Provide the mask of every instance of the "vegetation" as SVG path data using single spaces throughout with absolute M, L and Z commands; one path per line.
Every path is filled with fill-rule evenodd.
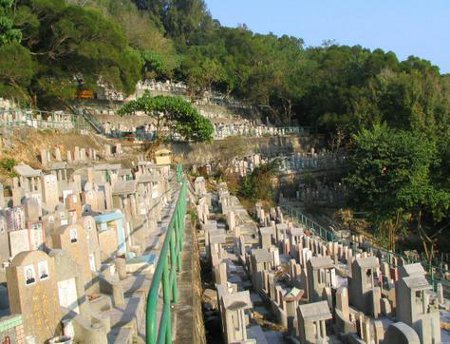
M 362 129 L 354 138 L 355 145 L 351 160 L 351 169 L 346 181 L 352 192 L 351 198 L 354 207 L 366 211 L 370 220 L 374 225 L 379 227 L 382 233 L 387 236 L 390 249 L 395 251 L 398 231 L 403 228 L 415 229 L 422 239 L 425 251 L 431 262 L 436 244 L 433 240 L 440 231 L 435 231 L 431 234 L 426 228 L 431 224 L 439 224 L 448 212 L 450 205 L 450 193 L 431 180 L 432 167 L 436 164 L 437 152 L 436 145 L 422 133 L 392 129 L 385 125 L 375 125 L 372 129 Z M 425 226 L 424 217 L 428 220 Z
M 4 157 L 0 159 L 0 171 L 2 171 L 2 173 L 7 175 L 11 178 L 18 176 L 16 175 L 18 174 L 14 171 L 14 167 L 17 165 L 17 161 L 13 158 L 9 157 Z
M 23 50 L 16 46 L 8 50 L 7 57 L 23 56 L 26 73 L 17 71 L 20 67 L 16 63 L 10 76 L 0 76 L 1 89 L 8 89 L 9 95 L 37 101 L 42 106 L 56 99 L 72 99 L 79 84 L 95 89 L 99 76 L 106 83 L 127 94 L 133 92 L 136 81 L 142 78 L 172 78 L 186 81 L 193 95 L 209 90 L 217 90 L 257 107 L 276 124 L 298 123 L 317 127 L 330 134 L 344 128 L 348 138 L 362 127 L 369 128 L 376 121 L 385 121 L 397 128 L 424 128 L 427 132 L 440 131 L 448 127 L 448 110 L 449 78 L 439 74 L 439 70 L 429 62 L 413 56 L 400 63 L 394 53 L 340 45 L 330 42 L 320 47 L 306 48 L 302 39 L 296 37 L 254 34 L 244 26 L 236 28 L 223 27 L 212 18 L 202 0 L 112 1 L 80 0 L 68 3 L 61 0 L 17 0 L 11 10 L 12 0 L 6 0 L 0 13 L 6 20 L 0 45 L 21 42 Z M 21 76 L 17 82 L 15 75 Z
M 79 87 L 85 87 L 95 90 L 99 80 L 128 95 L 133 92 L 137 81 L 144 78 L 185 80 L 193 97 L 207 91 L 219 91 L 257 108 L 275 124 L 297 124 L 314 127 L 330 137 L 335 151 L 345 146 L 353 149 L 353 168 L 348 179 L 356 198 L 355 209 L 367 209 L 373 221 L 390 233 L 392 248 L 398 228 L 408 226 L 421 235 L 429 253 L 443 222 L 448 221 L 450 152 L 450 75 L 440 75 L 439 69 L 428 61 L 412 56 L 400 62 L 395 54 L 378 49 L 372 51 L 360 46 L 342 46 L 334 42 L 327 42 L 319 47 L 306 47 L 302 39 L 297 37 L 254 34 L 245 25 L 235 28 L 224 27 L 210 15 L 203 0 L 124 0 L 72 0 L 1 0 L 0 9 L 0 96 L 19 98 L 37 106 L 51 106 L 74 98 Z M 213 132 L 208 122 L 181 100 L 146 96 L 124 108 L 123 113 L 142 110 L 155 117 L 160 125 L 168 125 L 187 138 L 197 141 L 207 140 Z M 247 177 L 241 191 L 250 197 L 268 196 L 257 175 Z M 260 188 L 254 195 L 250 187 Z M 167 118 L 168 123 L 160 123 L 162 118 Z
M 238 193 L 240 196 L 253 201 L 261 200 L 266 201 L 272 201 L 275 195 L 273 193 L 273 183 L 272 179 L 276 176 L 279 168 L 279 160 L 274 160 L 268 163 L 267 163 L 255 168 L 252 173 L 244 177 L 239 189 Z
M 135 101 L 131 101 L 125 104 L 119 111 L 119 115 L 127 115 L 139 112 L 143 112 L 147 115 L 155 119 L 156 126 L 157 140 L 162 139 L 161 135 L 164 135 L 163 130 L 167 133 L 171 134 L 176 133 L 180 135 L 185 139 L 195 141 L 209 141 L 212 137 L 213 131 L 213 127 L 209 120 L 199 114 L 192 104 L 180 97 L 164 96 L 159 96 L 153 97 L 146 93 Z

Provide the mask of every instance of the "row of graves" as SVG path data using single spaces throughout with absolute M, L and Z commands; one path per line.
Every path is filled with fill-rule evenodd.
M 137 83 L 136 88 L 136 97 L 138 98 L 142 96 L 146 92 L 150 92 L 153 94 L 161 93 L 164 94 L 166 93 L 180 95 L 187 95 L 187 85 L 181 82 L 173 82 L 169 80 L 163 81 L 165 82 L 159 81 L 146 79 Z
M 252 173 L 256 167 L 258 167 L 268 162 L 269 160 L 265 158 L 263 158 L 261 154 L 253 154 L 248 156 L 247 156 L 242 159 L 235 159 L 233 162 L 233 167 L 232 167 L 234 172 L 242 177 Z
M 157 131 L 157 127 L 152 123 L 147 123 L 143 125 L 139 126 L 128 126 L 122 123 L 115 125 L 110 122 L 102 122 L 105 132 L 105 134 L 109 136 L 114 138 L 118 138 L 123 137 L 124 133 L 131 133 L 137 138 L 141 140 L 151 141 L 156 138 Z M 151 120 L 149 117 L 149 121 Z
M 92 162 L 98 160 L 97 150 L 93 148 L 82 148 L 75 146 L 73 150 L 67 150 L 64 155 L 59 147 L 50 150 L 48 149 L 40 149 L 40 160 L 43 167 L 52 169 L 58 166 L 66 166 L 60 163 L 75 163 Z
M 334 169 L 342 165 L 345 161 L 345 156 L 337 156 L 329 152 L 323 151 L 318 154 L 312 147 L 311 152 L 299 153 L 274 157 L 280 160 L 280 172 L 287 173 L 292 173 L 301 172 L 307 170 L 325 170 Z M 269 157 L 264 157 L 260 154 L 253 154 L 240 159 L 236 159 L 233 162 L 233 170 L 242 177 L 253 172 L 255 168 L 270 161 Z M 316 190 L 319 192 L 316 194 L 310 190 L 303 190 L 302 185 L 300 185 L 298 196 L 299 200 L 301 193 L 305 201 L 313 199 L 316 201 L 321 200 L 327 201 L 331 197 L 337 196 L 342 193 L 341 190 L 326 190 L 327 187 Z
M 300 172 L 306 170 L 327 170 L 339 168 L 346 163 L 347 157 L 341 154 L 336 154 L 327 150 L 323 150 L 317 153 L 313 147 L 310 152 L 305 152 L 293 154 L 283 158 L 281 164 L 281 170 L 289 172 Z
M 21 167 L 19 176 L 13 183 L 10 194 L 5 195 L 2 185 L 0 189 L 0 311 L 0 343 L 134 343 L 140 338 L 145 338 L 145 313 L 146 295 L 151 283 L 151 277 L 158 258 L 158 250 L 163 241 L 173 207 L 169 206 L 176 195 L 177 189 L 173 183 L 169 166 L 158 166 L 140 158 L 134 169 L 125 169 L 119 164 L 103 164 L 91 165 L 75 172 L 65 168 L 48 174 L 25 165 Z
M 15 127 L 29 127 L 39 129 L 54 129 L 70 131 L 74 129 L 74 123 L 72 115 L 63 111 L 47 112 L 42 112 L 22 109 L 19 105 L 8 99 L 0 98 L 0 126 Z
M 214 139 L 218 140 L 233 136 L 259 137 L 272 136 L 284 136 L 292 133 L 293 128 L 279 128 L 253 124 L 249 123 L 230 123 L 226 124 L 222 123 L 212 123 L 214 128 Z M 149 117 L 149 122 L 140 126 L 129 126 L 122 123 L 118 125 L 115 125 L 110 122 L 106 121 L 102 123 L 106 135 L 117 138 L 123 137 L 125 133 L 132 133 L 137 138 L 141 140 L 153 140 L 156 136 L 157 129 Z M 323 164 L 325 160 L 322 157 L 318 163 Z M 169 128 L 164 128 L 161 130 L 169 132 Z M 204 115 L 208 118 L 212 117 L 212 115 Z M 334 162 L 328 159 L 326 163 Z
M 296 343 L 368 343 L 385 344 L 404 343 L 417 344 L 450 342 L 450 334 L 443 324 L 450 319 L 450 303 L 444 296 L 442 285 L 438 284 L 436 293 L 428 282 L 425 271 L 420 263 L 408 264 L 392 255 L 387 259 L 379 253 L 374 254 L 366 252 L 356 246 L 350 247 L 337 242 L 326 242 L 315 236 L 306 228 L 296 225 L 285 219 L 280 208 L 272 208 L 267 214 L 261 204 L 257 203 L 255 208 L 258 225 L 256 237 L 244 231 L 235 207 L 228 192 L 219 189 L 219 202 L 227 223 L 226 229 L 217 228 L 216 224 L 208 219 L 208 195 L 201 197 L 197 207 L 205 230 L 205 239 L 215 277 L 224 336 L 227 343 L 276 343 L 272 331 L 264 331 L 253 323 L 254 311 L 258 309 L 259 298 L 252 295 L 252 289 L 257 291 L 263 300 L 268 303 L 279 324 L 284 327 L 283 335 Z M 200 180 L 196 192 L 201 195 L 204 191 Z M 234 255 L 241 263 L 241 267 L 235 264 Z M 227 247 L 233 247 L 232 254 Z M 246 283 L 249 276 L 252 283 Z
M 296 200 L 305 203 L 313 203 L 319 205 L 330 205 L 341 206 L 344 204 L 347 193 L 347 188 L 343 183 L 339 182 L 334 182 L 330 183 L 324 182 L 317 180 L 315 185 L 307 185 L 304 183 L 300 183 L 296 192 L 295 196 Z
M 217 139 L 223 139 L 227 137 L 234 136 L 262 137 L 269 136 L 284 136 L 288 133 L 286 128 L 280 128 L 268 126 L 251 124 L 252 123 L 214 123 L 214 137 Z

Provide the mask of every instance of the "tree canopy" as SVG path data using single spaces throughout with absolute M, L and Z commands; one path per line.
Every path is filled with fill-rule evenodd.
M 51 106 L 74 98 L 79 85 L 96 91 L 98 80 L 128 95 L 133 93 L 137 81 L 147 78 L 185 81 L 192 96 L 202 95 L 205 91 L 220 92 L 226 97 L 233 97 L 257 110 L 262 117 L 277 125 L 300 125 L 312 127 L 331 138 L 338 132 L 340 147 L 354 142 L 352 154 L 364 162 L 359 167 L 355 162 L 352 178 L 355 196 L 368 211 L 383 213 L 386 218 L 381 222 L 395 224 L 400 213 L 418 218 L 420 212 L 438 222 L 439 214 L 449 213 L 442 206 L 450 189 L 450 75 L 444 75 L 429 61 L 413 56 L 401 62 L 392 51 L 372 50 L 359 46 L 344 46 L 332 41 L 325 42 L 322 46 L 307 47 L 300 37 L 253 33 L 244 23 L 235 28 L 225 27 L 212 18 L 203 0 L 71 0 L 0 0 L 0 96 L 15 97 L 40 107 Z M 188 139 L 199 141 L 208 139 L 212 132 L 212 125 L 182 100 L 146 96 L 123 109 L 129 113 L 141 108 L 165 126 L 169 127 Z M 408 165 L 416 169 L 406 179 Z M 387 175 L 377 174 L 382 166 L 387 168 Z M 387 186 L 396 188 L 394 197 Z
M 363 127 L 368 128 L 374 123 L 384 121 L 394 128 L 425 130 L 431 135 L 446 136 L 449 125 L 449 81 L 428 61 L 413 56 L 400 62 L 395 54 L 378 49 L 371 50 L 358 46 L 343 46 L 331 41 L 319 47 L 306 47 L 300 37 L 255 34 L 244 25 L 234 28 L 223 27 L 210 14 L 203 0 L 167 0 L 147 1 L 81 0 L 68 3 L 58 0 L 16 0 L 13 12 L 11 8 L 12 0 L 5 0 L 1 15 L 10 19 L 8 27 L 13 30 L 21 29 L 21 42 L 31 59 L 30 82 L 19 83 L 12 88 L 10 80 L 0 80 L 2 89 L 15 90 L 18 97 L 35 97 L 42 106 L 56 98 L 69 99 L 74 96 L 78 81 L 95 90 L 98 78 L 126 94 L 132 93 L 137 80 L 145 78 L 184 80 L 194 96 L 207 91 L 219 91 L 258 108 L 264 119 L 268 116 L 272 123 L 282 125 L 297 124 L 315 127 L 328 134 L 340 129 L 349 137 Z
M 363 129 L 354 136 L 354 146 L 351 158 L 351 168 L 347 177 L 346 182 L 351 192 L 351 201 L 354 208 L 367 212 L 369 219 L 383 231 L 387 233 L 391 250 L 395 248 L 396 234 L 400 228 L 405 227 L 413 221 L 417 226 L 418 234 L 422 235 L 422 215 L 427 214 L 437 224 L 448 214 L 450 206 L 450 193 L 432 182 L 431 172 L 438 159 L 436 144 L 422 133 L 392 129 L 385 125 L 374 125 L 372 129 Z
M 126 103 L 119 111 L 119 115 L 127 115 L 139 112 L 143 112 L 147 115 L 155 119 L 157 135 L 161 136 L 164 127 L 168 130 L 169 134 L 179 134 L 185 139 L 195 141 L 207 141 L 211 139 L 214 130 L 212 125 L 209 120 L 199 114 L 195 107 L 189 102 L 180 97 L 164 96 L 158 96 L 152 97 L 147 93 L 136 100 Z

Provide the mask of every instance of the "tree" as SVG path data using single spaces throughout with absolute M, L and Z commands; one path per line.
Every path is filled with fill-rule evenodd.
M 0 56 L 2 57 L 0 60 L 0 93 L 2 96 L 19 97 L 25 100 L 29 100 L 27 92 L 27 88 L 30 84 L 32 78 L 34 74 L 33 63 L 29 50 L 19 44 L 19 43 L 13 42 L 0 46 Z
M 1 0 L 0 3 L 0 46 L 9 43 L 15 42 L 20 43 L 22 36 L 20 29 L 14 28 L 14 22 L 12 16 L 12 12 L 11 8 L 15 0 Z
M 173 134 L 177 133 L 187 140 L 198 141 L 207 141 L 211 140 L 214 129 L 210 121 L 199 114 L 192 104 L 180 97 L 164 96 L 157 96 L 153 97 L 146 93 L 141 97 L 124 105 L 119 111 L 119 115 L 130 115 L 138 112 L 142 112 L 151 117 L 155 120 L 158 143 L 163 138 L 167 138 L 168 134 Z
M 446 199 L 437 194 L 430 183 L 430 170 L 436 158 L 436 147 L 433 141 L 429 140 L 421 134 L 405 131 L 397 131 L 384 125 L 374 125 L 372 129 L 362 129 L 354 138 L 354 148 L 352 152 L 350 161 L 351 167 L 346 182 L 351 192 L 351 199 L 354 207 L 367 212 L 370 220 L 388 236 L 388 248 L 394 251 L 399 229 L 405 226 L 407 220 L 411 220 L 412 212 L 425 207 L 432 213 L 442 209 L 441 203 Z
M 17 24 L 25 33 L 23 42 L 29 49 L 37 61 L 36 73 L 30 86 L 30 90 L 38 96 L 41 104 L 54 104 L 56 100 L 63 101 L 74 99 L 76 93 L 77 83 L 74 79 L 82 80 L 85 86 L 96 89 L 98 79 L 120 91 L 129 94 L 134 91 L 136 83 L 141 77 L 143 62 L 139 52 L 130 47 L 123 29 L 116 23 L 104 16 L 100 11 L 87 7 L 82 7 L 69 4 L 56 0 L 36 0 L 19 2 L 16 19 Z
M 273 200 L 273 191 L 272 178 L 275 177 L 280 165 L 280 161 L 276 159 L 272 161 L 262 165 L 255 168 L 252 173 L 244 177 L 239 190 L 239 195 L 246 198 L 254 201 L 259 200 L 269 201 Z

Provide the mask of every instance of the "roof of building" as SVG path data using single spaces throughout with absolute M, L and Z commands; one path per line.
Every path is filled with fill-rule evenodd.
M 210 244 L 222 244 L 226 242 L 226 234 L 218 231 L 214 231 L 209 233 L 209 240 Z
M 136 192 L 136 182 L 135 180 L 131 180 L 127 181 L 119 180 L 114 184 L 112 192 L 113 195 L 122 194 L 131 194 Z
M 68 165 L 67 162 L 53 162 L 52 164 L 51 162 L 50 169 L 53 170 L 57 170 L 66 169 Z
M 411 289 L 418 290 L 422 290 L 429 289 L 432 287 L 424 276 L 420 276 L 414 275 L 416 276 L 412 276 L 403 278 L 404 283 Z
M 286 230 L 288 229 L 288 225 L 283 223 L 279 223 L 281 224 L 276 224 L 277 231 L 278 230 Z
M 330 256 L 322 256 L 320 257 L 311 257 L 308 262 L 312 267 L 314 269 L 325 269 L 334 267 L 334 264 Z
M 272 235 L 273 233 L 274 232 L 272 227 L 260 227 L 259 230 L 262 236 L 263 235 Z
M 257 263 L 271 262 L 273 260 L 272 253 L 270 252 L 266 249 L 254 249 L 253 251 L 252 249 L 252 254 L 254 257 Z
M 18 174 L 23 177 L 27 177 L 29 178 L 34 177 L 38 177 L 42 175 L 42 171 L 40 170 L 34 169 L 30 166 L 25 164 L 20 164 L 15 166 L 14 167 L 14 171 Z
M 249 291 L 241 291 L 243 292 L 239 292 L 230 294 L 226 294 L 222 295 L 223 304 L 226 309 L 233 310 L 244 309 L 248 309 L 253 307 L 250 297 L 250 295 Z
M 359 257 L 355 260 L 358 265 L 362 268 L 370 269 L 373 268 L 379 267 L 379 261 L 377 257 L 373 256 L 368 256 L 370 257 Z
M 121 212 L 115 211 L 117 212 L 112 212 L 99 215 L 94 217 L 97 224 L 98 223 L 103 223 L 116 220 L 123 219 L 123 215 Z
M 98 171 L 113 170 L 118 170 L 122 168 L 121 164 L 99 164 L 94 166 L 94 170 Z
M 140 183 L 155 183 L 159 181 L 158 177 L 152 174 L 144 173 L 145 174 L 141 174 L 137 179 L 137 182 Z
M 400 268 L 400 273 L 402 277 L 407 277 L 417 275 L 422 276 L 426 274 L 426 273 L 421 263 L 416 263 L 412 264 L 408 264 L 404 265 Z
M 299 305 L 300 312 L 305 320 L 311 321 L 324 320 L 331 319 L 332 317 L 327 301 L 321 301 L 319 302 L 309 303 L 307 304 Z
M 290 236 L 303 236 L 304 234 L 304 230 L 302 228 L 294 227 L 296 228 L 292 228 L 287 231 L 292 235 Z
M 299 301 L 302 297 L 304 293 L 304 290 L 294 287 L 284 295 L 285 302 L 286 301 Z

